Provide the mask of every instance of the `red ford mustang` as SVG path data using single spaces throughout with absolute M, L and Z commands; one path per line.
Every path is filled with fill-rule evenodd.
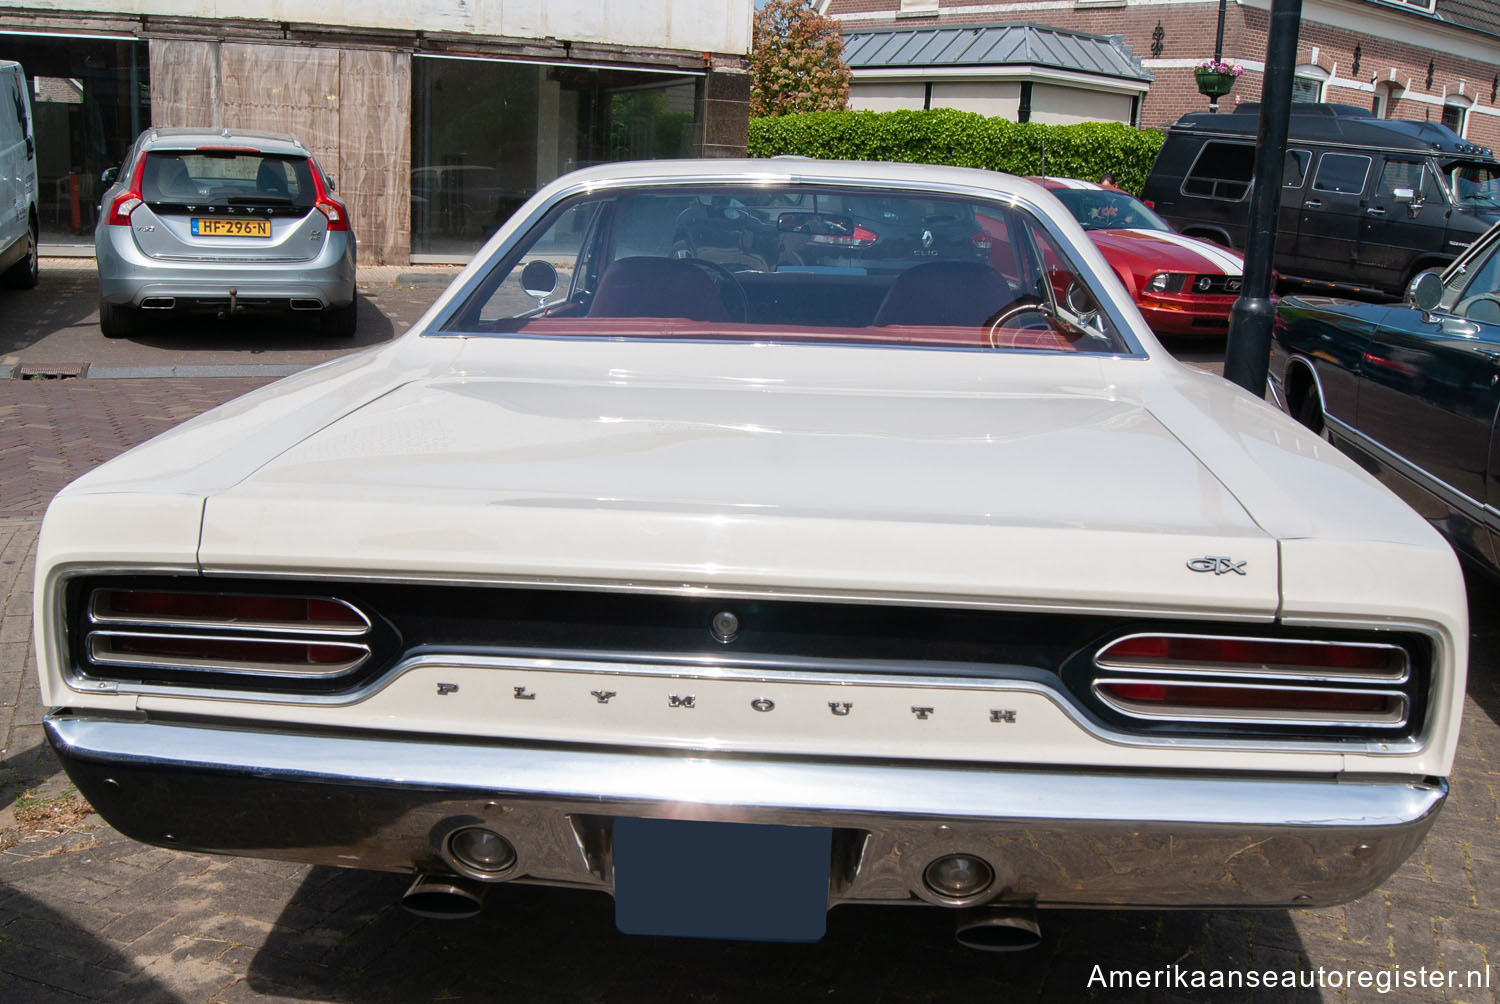
M 1033 179 L 1051 191 L 1086 230 L 1138 305 L 1149 326 L 1160 335 L 1226 335 L 1230 310 L 1242 289 L 1243 260 L 1240 255 L 1212 243 L 1178 234 L 1146 205 L 1126 192 L 1085 181 L 1049 177 Z

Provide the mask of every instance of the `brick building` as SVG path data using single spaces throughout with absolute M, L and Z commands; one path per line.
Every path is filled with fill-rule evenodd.
M 1444 122 L 1474 142 L 1500 149 L 1500 0 L 1304 0 L 1297 61 L 1296 99 L 1362 105 L 1385 117 Z M 1198 93 L 1191 67 L 1213 55 L 1217 22 L 1223 11 L 1223 58 L 1245 68 L 1226 104 L 1259 99 L 1271 0 L 866 0 L 819 0 L 820 9 L 841 21 L 846 34 L 880 28 L 911 29 L 1027 21 L 1099 36 L 1119 35 L 1154 78 L 1139 107 L 1139 124 L 1150 128 L 1168 125 L 1185 112 L 1204 109 L 1208 100 Z

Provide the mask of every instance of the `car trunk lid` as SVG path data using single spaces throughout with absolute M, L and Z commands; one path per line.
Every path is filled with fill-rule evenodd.
M 432 379 L 404 386 L 309 437 L 206 504 L 200 561 L 206 572 L 281 568 L 289 561 L 305 572 L 611 584 L 640 588 L 696 587 L 961 603 L 1006 603 L 1046 609 L 1101 609 L 1271 618 L 1277 607 L 1277 546 L 1214 475 L 1148 409 L 1110 393 L 1055 389 L 959 394 L 915 387 L 875 394 L 824 386 L 674 379 L 666 382 L 610 378 L 606 368 L 595 381 L 541 372 Z

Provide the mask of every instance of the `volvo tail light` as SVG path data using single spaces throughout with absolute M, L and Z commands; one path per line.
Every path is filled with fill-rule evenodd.
M 129 188 L 117 196 L 111 201 L 107 214 L 107 226 L 130 226 L 132 212 L 143 204 L 142 191 L 142 180 L 145 164 L 149 154 L 141 156 L 132 175 Z
M 308 162 L 314 185 L 315 202 L 314 208 L 325 216 L 327 223 L 326 228 L 329 232 L 350 230 L 348 211 L 343 204 L 331 197 L 323 176 L 317 165 L 309 158 Z

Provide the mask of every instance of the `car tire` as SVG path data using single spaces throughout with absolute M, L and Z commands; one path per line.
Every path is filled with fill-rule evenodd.
M 1293 404 L 1292 417 L 1305 427 L 1325 440 L 1330 439 L 1319 390 L 1309 377 L 1306 385 Z
M 353 337 L 357 329 L 358 301 L 356 297 L 349 304 L 342 306 L 332 306 L 325 308 L 320 317 L 321 331 L 325 336 L 343 338 Z
M 101 300 L 99 310 L 99 324 L 102 334 L 107 338 L 117 338 L 126 337 L 134 333 L 137 325 L 136 311 L 132 308 L 113 304 Z
M 39 233 L 34 219 L 29 225 L 29 248 L 27 256 L 12 266 L 4 273 L 3 282 L 8 288 L 25 289 L 35 288 L 39 281 Z

